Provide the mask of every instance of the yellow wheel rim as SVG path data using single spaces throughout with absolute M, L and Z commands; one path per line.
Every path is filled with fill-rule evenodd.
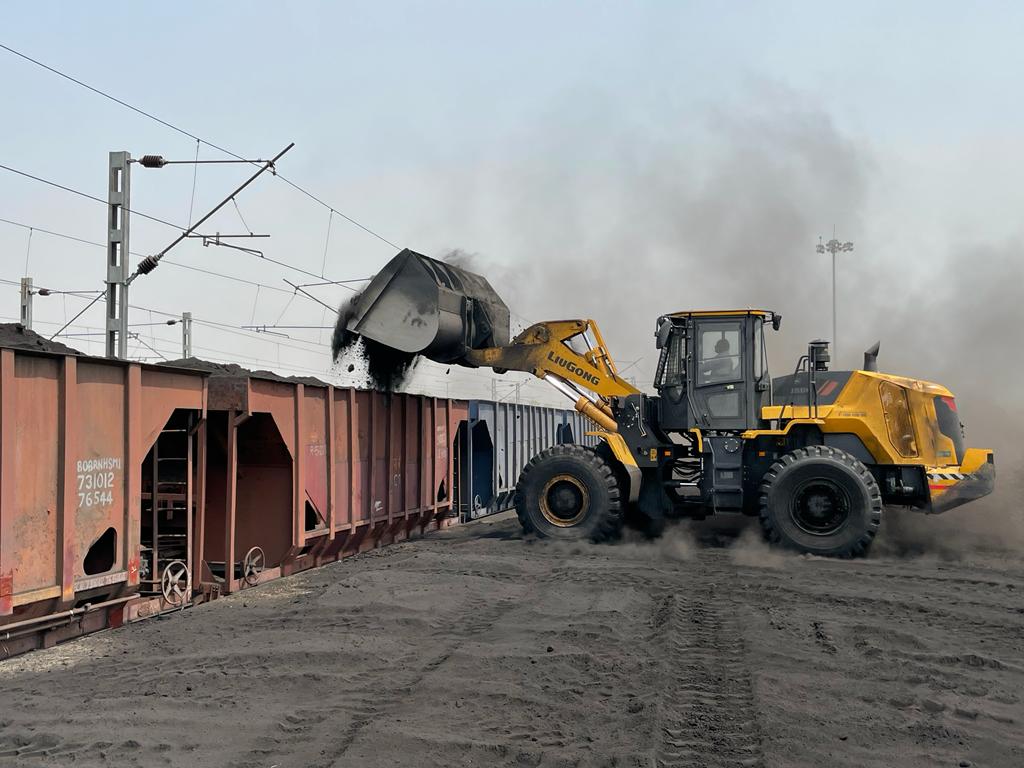
M 583 483 L 577 478 L 569 474 L 559 474 L 547 481 L 541 491 L 539 500 L 540 510 L 545 519 L 554 526 L 566 528 L 576 525 L 584 518 L 589 510 L 589 494 Z

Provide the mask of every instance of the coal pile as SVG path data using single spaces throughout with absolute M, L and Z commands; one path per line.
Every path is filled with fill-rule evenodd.
M 11 348 L 21 350 L 67 355 L 81 355 L 81 352 L 58 342 L 52 341 L 29 329 L 21 323 L 0 323 L 0 347 Z
M 234 363 L 224 363 L 206 360 L 194 357 L 176 359 L 158 363 L 158 365 L 177 368 L 183 368 L 205 372 L 216 378 L 253 378 L 287 383 L 326 387 L 329 383 L 324 380 L 309 376 L 288 376 L 279 374 L 272 371 L 260 369 L 249 369 Z

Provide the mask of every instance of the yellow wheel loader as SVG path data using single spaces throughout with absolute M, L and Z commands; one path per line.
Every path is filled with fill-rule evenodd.
M 992 492 L 995 481 L 993 451 L 965 447 L 953 394 L 942 385 L 877 372 L 877 345 L 866 353 L 863 370 L 831 371 L 827 341 L 812 341 L 791 374 L 772 379 L 767 364 L 765 332 L 780 329 L 782 315 L 766 310 L 684 311 L 658 317 L 654 328 L 659 356 L 652 394 L 641 391 L 620 377 L 595 322 L 585 319 L 540 322 L 510 340 L 508 309 L 483 277 L 406 250 L 380 272 L 343 320 L 345 333 L 362 335 L 381 345 L 443 362 L 532 373 L 570 398 L 597 426 L 598 448 L 563 444 L 543 451 L 529 462 L 517 482 L 515 505 L 523 529 L 543 537 L 615 539 L 628 515 L 636 516 L 651 534 L 659 532 L 666 518 L 731 513 L 758 516 L 768 539 L 789 548 L 819 555 L 848 557 L 864 554 L 877 533 L 885 506 L 907 507 L 926 513 L 940 513 Z

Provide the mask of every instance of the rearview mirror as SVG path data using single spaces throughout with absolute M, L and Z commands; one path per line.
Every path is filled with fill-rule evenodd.
M 667 344 L 672 331 L 672 325 L 671 321 L 664 317 L 660 318 L 656 332 L 656 348 L 660 350 Z
M 782 314 L 774 313 L 772 319 L 772 326 L 775 331 L 779 330 L 781 326 L 782 318 Z

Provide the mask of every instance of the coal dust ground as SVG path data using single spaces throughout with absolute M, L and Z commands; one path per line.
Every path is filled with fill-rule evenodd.
M 839 561 L 794 556 L 767 549 L 752 533 L 699 535 L 676 529 L 660 542 L 599 546 L 523 540 L 512 517 L 504 515 L 273 582 L 222 600 L 0 663 L 0 765 L 212 766 L 302 768 L 313 766 L 857 766 L 1024 766 L 1024 562 L 1020 557 L 975 553 L 955 562 L 930 556 Z

